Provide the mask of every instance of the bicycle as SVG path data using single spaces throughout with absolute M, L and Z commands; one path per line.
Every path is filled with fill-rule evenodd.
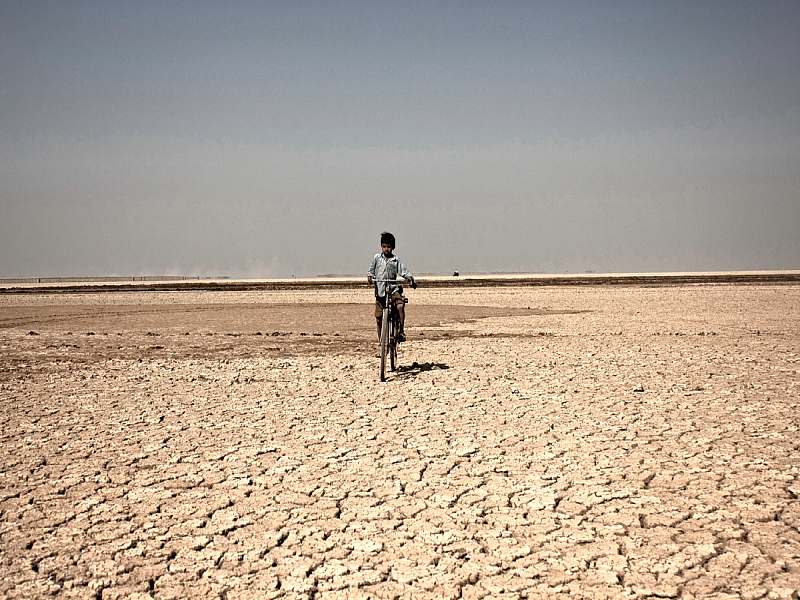
M 397 364 L 397 345 L 396 334 L 400 329 L 399 313 L 391 297 L 390 286 L 386 284 L 384 296 L 380 340 L 380 382 L 386 381 L 386 364 L 388 356 L 390 371 L 395 371 Z M 408 283 L 404 280 L 388 279 L 377 279 L 373 278 L 371 282 L 375 283 L 382 282 L 387 284 L 392 283 L 398 284 L 403 283 Z

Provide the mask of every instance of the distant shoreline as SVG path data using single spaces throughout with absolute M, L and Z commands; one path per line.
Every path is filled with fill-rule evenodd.
M 364 275 L 326 275 L 311 278 L 271 279 L 239 279 L 172 276 L 64 278 L 34 278 L 0 279 L 0 294 L 29 293 L 78 293 L 140 291 L 259 291 L 272 290 L 357 288 L 367 285 Z M 458 276 L 442 274 L 421 274 L 418 278 L 420 285 L 433 288 L 466 287 L 529 287 L 552 286 L 615 286 L 619 285 L 660 286 L 703 284 L 733 284 L 756 285 L 800 283 L 800 271 L 743 271 L 737 272 L 637 273 L 536 274 L 532 273 L 465 273 Z

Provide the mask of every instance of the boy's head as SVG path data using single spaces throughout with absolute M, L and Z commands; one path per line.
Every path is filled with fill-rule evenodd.
M 381 245 L 383 252 L 386 256 L 391 256 L 392 253 L 395 247 L 395 239 L 394 235 L 386 231 L 381 233 Z

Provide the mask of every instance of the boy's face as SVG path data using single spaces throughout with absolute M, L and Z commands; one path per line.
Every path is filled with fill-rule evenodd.
M 394 249 L 394 247 L 387 243 L 382 243 L 381 245 L 383 253 L 386 257 L 391 257 Z

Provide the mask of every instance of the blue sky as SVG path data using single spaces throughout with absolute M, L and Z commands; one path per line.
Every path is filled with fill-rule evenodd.
M 272 277 L 364 272 L 385 228 L 397 234 L 397 252 L 413 271 L 644 271 L 800 269 L 800 2 L 171 2 L 0 2 L 0 277 L 169 274 Z

